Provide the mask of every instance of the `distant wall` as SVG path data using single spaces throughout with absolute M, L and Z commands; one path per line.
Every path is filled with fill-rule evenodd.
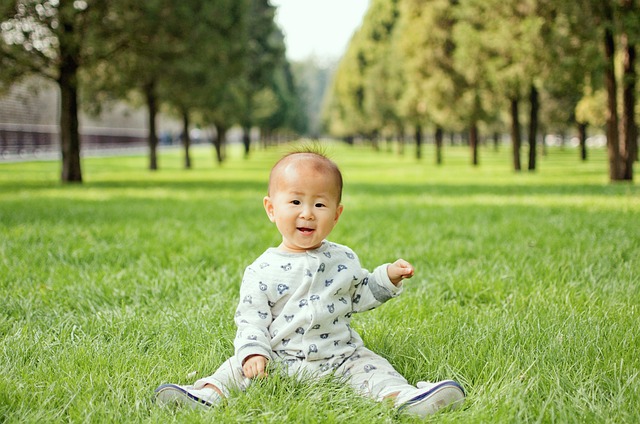
M 39 78 L 32 78 L 25 82 L 13 85 L 4 95 L 0 95 L 0 156 L 38 154 L 44 152 L 56 152 L 60 150 L 58 121 L 59 113 L 59 91 L 55 84 Z M 147 142 L 148 131 L 146 127 L 147 113 L 143 108 L 133 108 L 122 101 L 104 109 L 99 116 L 91 116 L 81 112 L 79 119 L 82 149 L 96 149 L 103 148 L 144 146 Z M 176 140 L 181 130 L 180 123 L 176 120 L 161 114 L 158 119 L 158 135 L 166 143 Z

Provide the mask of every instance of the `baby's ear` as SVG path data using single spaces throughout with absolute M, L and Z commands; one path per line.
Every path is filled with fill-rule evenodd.
M 337 222 L 342 213 L 344 208 L 342 204 L 339 204 L 337 210 L 336 209 L 336 214 L 334 222 Z
M 263 200 L 263 205 L 266 212 L 271 222 L 274 222 L 275 219 L 274 214 L 274 209 L 273 204 L 269 196 L 265 196 Z

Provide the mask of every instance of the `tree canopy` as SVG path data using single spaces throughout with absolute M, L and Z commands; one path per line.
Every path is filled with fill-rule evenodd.
M 467 131 L 474 165 L 478 163 L 477 148 L 479 133 L 507 132 L 511 134 L 514 169 L 520 170 L 520 149 L 524 122 L 528 122 L 528 169 L 535 170 L 536 148 L 540 127 L 563 133 L 573 126 L 584 130 L 587 124 L 597 128 L 607 127 L 611 180 L 632 179 L 632 165 L 637 156 L 636 104 L 637 95 L 635 49 L 640 38 L 640 8 L 636 0 L 597 1 L 505 0 L 373 0 L 362 25 L 354 35 L 335 76 L 325 111 L 326 126 L 334 135 L 372 138 L 378 134 L 404 133 L 403 128 L 418 127 L 416 144 L 422 127 L 434 129 L 437 141 L 443 129 L 456 132 Z
M 150 169 L 158 169 L 157 156 L 156 114 L 162 107 L 184 120 L 185 166 L 190 167 L 188 129 L 193 120 L 203 125 L 217 127 L 217 144 L 224 140 L 224 131 L 234 125 L 241 125 L 247 130 L 256 125 L 268 132 L 279 130 L 295 130 L 301 127 L 300 118 L 296 113 L 298 99 L 295 84 L 286 59 L 282 33 L 274 22 L 274 9 L 267 0 L 186 0 L 178 2 L 163 0 L 136 2 L 124 0 L 3 0 L 0 4 L 0 63 L 2 70 L 0 84 L 9 85 L 35 74 L 51 79 L 60 87 L 60 142 L 62 153 L 62 181 L 82 181 L 78 116 L 80 104 L 87 110 L 99 110 L 109 99 L 131 100 L 146 104 L 149 114 Z M 247 153 L 251 139 L 247 137 L 245 141 Z

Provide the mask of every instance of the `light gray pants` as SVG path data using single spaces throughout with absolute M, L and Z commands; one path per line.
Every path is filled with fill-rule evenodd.
M 327 376 L 331 375 L 348 384 L 361 394 L 375 399 L 380 400 L 391 394 L 407 389 L 415 388 L 408 384 L 407 380 L 395 370 L 391 364 L 385 359 L 364 347 L 359 347 L 352 355 L 336 366 L 326 369 L 322 366 L 321 361 L 309 361 L 297 358 L 272 358 L 273 366 L 281 368 L 290 376 L 300 379 Z M 212 384 L 221 390 L 225 396 L 229 396 L 230 391 L 234 389 L 244 390 L 251 384 L 251 380 L 244 376 L 241 365 L 234 355 L 226 361 L 213 375 L 199 380 L 194 385 L 196 389 L 202 388 L 206 384 Z

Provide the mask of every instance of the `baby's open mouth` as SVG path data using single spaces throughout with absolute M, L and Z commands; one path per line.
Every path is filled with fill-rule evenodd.
M 314 229 L 305 227 L 298 227 L 297 229 L 302 232 L 305 233 L 309 233 L 313 231 L 314 231 Z

